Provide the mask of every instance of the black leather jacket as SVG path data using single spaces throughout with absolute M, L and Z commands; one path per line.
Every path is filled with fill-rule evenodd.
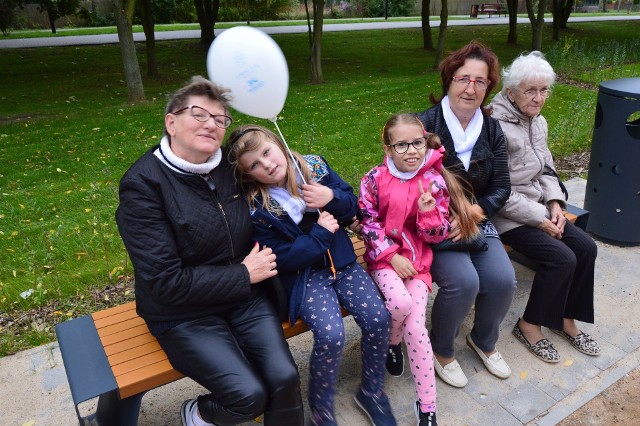
M 252 291 L 248 270 L 240 263 L 251 249 L 252 227 L 247 204 L 227 162 L 227 155 L 223 152 L 222 161 L 209 175 L 217 187 L 213 191 L 203 177 L 174 172 L 154 156 L 154 147 L 141 157 L 126 173 L 120 183 L 120 203 L 116 213 L 118 227 L 134 268 L 137 313 L 149 323 L 152 333 L 156 334 L 183 321 L 224 313 L 250 299 Z
M 437 104 L 417 115 L 427 131 L 439 135 L 447 154 L 442 164 L 450 171 L 462 177 L 471 184 L 478 204 L 483 208 L 486 216 L 490 218 L 504 205 L 510 194 L 511 189 L 505 138 L 497 120 L 490 117 L 484 116 L 484 124 L 479 137 L 472 151 L 469 170 L 465 171 L 463 164 L 456 154 L 454 144 L 449 130 L 444 119 L 441 104 Z

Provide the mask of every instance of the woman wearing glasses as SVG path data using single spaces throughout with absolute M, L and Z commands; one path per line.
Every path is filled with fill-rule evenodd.
M 555 72 L 540 52 L 535 51 L 519 57 L 507 68 L 503 70 L 503 90 L 493 99 L 493 117 L 499 121 L 506 138 L 512 190 L 507 202 L 493 219 L 503 241 L 541 265 L 534 278 L 530 295 L 523 315 L 514 326 L 513 333 L 535 356 L 552 364 L 561 360 L 553 344 L 542 334 L 541 326 L 547 327 L 566 339 L 578 350 L 589 355 L 599 355 L 600 348 L 593 338 L 579 329 L 576 320 L 594 323 L 594 274 L 597 246 L 587 234 L 566 220 L 562 212 L 565 202 L 565 197 L 554 169 L 553 160 L 547 144 L 548 130 L 546 120 L 540 113 L 555 81 Z
M 228 114 L 228 97 L 225 91 L 201 77 L 193 77 L 190 83 L 173 94 L 166 107 L 163 137 L 160 144 L 147 151 L 126 173 L 120 183 L 120 202 L 116 215 L 119 230 L 134 267 L 137 311 L 166 353 L 173 367 L 206 388 L 210 393 L 185 401 L 181 408 L 182 425 L 237 424 L 250 421 L 263 413 L 265 425 L 303 426 L 303 412 L 298 371 L 282 333 L 281 322 L 266 297 L 263 281 L 277 274 L 275 256 L 270 250 L 251 245 L 252 226 L 247 204 L 221 146 L 227 128 L 232 121 Z
M 439 100 L 432 94 L 430 98 L 435 105 L 418 115 L 428 132 L 439 135 L 447 154 L 442 164 L 468 184 L 474 212 L 490 219 L 504 204 L 510 194 L 510 186 L 505 139 L 497 121 L 490 117 L 490 110 L 485 106 L 491 91 L 499 80 L 498 59 L 492 51 L 478 42 L 472 42 L 447 56 L 440 65 L 442 89 L 442 95 Z M 488 243 L 487 251 L 435 251 L 431 270 L 431 274 L 439 289 L 433 304 L 431 319 L 431 338 L 436 373 L 445 382 L 455 387 L 464 387 L 468 380 L 455 356 L 454 341 L 469 310 L 475 304 L 473 326 L 466 338 L 467 345 L 476 352 L 490 373 L 502 379 L 508 378 L 512 372 L 496 348 L 500 325 L 510 306 L 515 289 L 515 273 L 493 224 L 487 219 L 480 225 Z M 455 241 L 460 239 L 460 227 L 457 218 L 452 214 L 450 238 Z

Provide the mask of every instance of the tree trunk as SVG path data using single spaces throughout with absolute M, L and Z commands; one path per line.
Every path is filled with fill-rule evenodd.
M 509 18 L 509 29 L 507 41 L 508 44 L 517 45 L 517 18 L 518 0 L 507 0 L 507 6 Z
M 158 77 L 158 72 L 156 58 L 155 45 L 154 22 L 152 12 L 151 0 L 141 0 L 141 18 L 146 40 L 147 64 L 147 75 L 153 77 Z
M 568 20 L 571 14 L 575 4 L 575 0 L 565 0 L 564 7 L 562 13 L 561 21 L 560 26 L 561 29 L 567 29 L 567 26 Z
M 56 34 L 56 29 L 55 24 L 56 16 L 50 11 L 47 12 L 47 13 L 50 24 L 51 29 L 53 34 Z
M 431 0 L 422 0 L 422 14 L 421 12 L 422 24 L 423 49 L 428 50 L 434 50 L 433 41 L 431 32 L 430 21 L 430 13 L 429 9 Z
M 538 12 L 537 17 L 534 11 L 534 0 L 526 0 L 526 4 L 527 12 L 529 19 L 531 23 L 532 31 L 532 50 L 536 50 L 541 51 L 542 47 L 542 36 L 544 25 L 544 13 L 547 4 L 547 0 L 538 0 Z
M 313 9 L 314 13 L 313 20 L 314 24 L 313 31 L 313 40 L 311 50 L 311 84 L 317 84 L 324 82 L 322 71 L 321 60 L 322 43 L 323 17 L 324 0 L 313 0 Z
M 552 41 L 559 41 L 559 37 L 562 12 L 563 4 L 563 0 L 552 0 Z
M 128 98 L 129 102 L 138 102 L 145 100 L 143 85 L 133 39 L 132 24 L 132 20 L 129 16 L 134 15 L 131 6 L 135 5 L 134 0 L 114 0 L 115 16 L 119 42 L 124 70 L 125 81 L 127 86 Z M 130 14 L 127 13 L 131 10 Z
M 441 22 L 440 23 L 438 38 L 438 42 L 435 61 L 434 68 L 437 68 L 440 62 L 444 55 L 444 44 L 447 27 L 448 19 L 448 0 L 442 0 L 442 7 L 440 17 Z
M 194 3 L 201 30 L 200 44 L 206 47 L 209 47 L 215 38 L 214 29 L 217 19 L 220 2 L 219 0 L 194 0 Z

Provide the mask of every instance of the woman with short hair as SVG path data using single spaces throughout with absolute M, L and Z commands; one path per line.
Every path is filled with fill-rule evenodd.
M 546 120 L 540 113 L 550 93 L 557 74 L 539 51 L 519 56 L 509 67 L 503 69 L 503 90 L 492 100 L 493 117 L 499 121 L 506 138 L 511 184 L 511 193 L 505 204 L 492 219 L 503 241 L 540 265 L 536 272 L 525 311 L 513 327 L 513 334 L 537 357 L 545 362 L 556 363 L 561 357 L 553 345 L 542 333 L 542 326 L 547 327 L 566 339 L 578 350 L 589 355 L 599 355 L 600 348 L 593 338 L 580 330 L 575 320 L 594 323 L 594 273 L 597 248 L 592 239 L 583 231 L 566 220 L 563 214 L 566 196 L 558 178 L 548 146 L 548 128 Z

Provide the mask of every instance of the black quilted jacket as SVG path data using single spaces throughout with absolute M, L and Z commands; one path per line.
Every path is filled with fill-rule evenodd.
M 482 131 L 472 151 L 469 170 L 465 171 L 463 164 L 456 154 L 453 141 L 443 116 L 441 104 L 437 104 L 417 115 L 427 131 L 438 135 L 441 139 L 447 155 L 443 163 L 447 169 L 466 179 L 471 185 L 478 203 L 483 209 L 488 219 L 492 216 L 504 205 L 510 194 L 511 189 L 506 148 L 506 141 L 498 121 L 490 117 L 485 116 Z
M 223 151 L 222 162 L 210 173 L 217 188 L 213 191 L 202 177 L 174 172 L 153 155 L 154 147 L 132 165 L 120 182 L 120 203 L 116 213 L 118 227 L 134 268 L 137 313 L 146 320 L 154 334 L 186 320 L 223 313 L 248 300 L 252 291 L 246 266 L 239 264 L 250 251 L 252 227 L 247 204 L 227 162 L 227 155 Z

